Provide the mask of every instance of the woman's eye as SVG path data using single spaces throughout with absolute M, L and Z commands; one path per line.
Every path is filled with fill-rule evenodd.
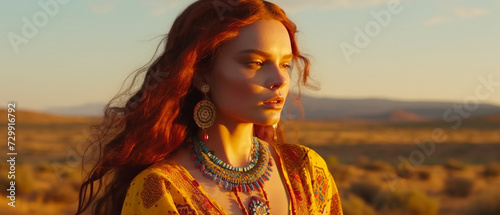
M 263 62 L 259 61 L 253 61 L 245 63 L 250 67 L 255 67 L 255 66 L 259 67 L 263 65 Z M 282 68 L 283 67 L 287 69 L 290 69 L 291 65 L 289 63 L 286 63 L 282 64 Z
M 246 64 L 252 67 L 255 66 L 262 66 L 263 63 L 259 61 L 254 61 L 253 62 L 249 62 Z

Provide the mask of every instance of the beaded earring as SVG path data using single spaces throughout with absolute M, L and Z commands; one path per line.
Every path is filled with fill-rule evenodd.
M 208 98 L 208 93 L 210 89 L 209 85 L 205 84 L 201 87 L 201 91 L 204 95 L 204 99 L 197 103 L 194 109 L 193 117 L 197 125 L 201 128 L 203 132 L 200 139 L 204 141 L 208 140 L 208 135 L 206 131 L 206 129 L 207 129 L 212 126 L 214 122 L 216 117 L 215 106 Z

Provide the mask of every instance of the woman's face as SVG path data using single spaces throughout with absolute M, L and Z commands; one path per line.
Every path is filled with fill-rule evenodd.
M 206 78 L 210 88 L 210 96 L 216 107 L 218 120 L 235 120 L 239 122 L 248 122 L 261 125 L 271 125 L 279 122 L 280 116 L 289 88 L 290 81 L 289 66 L 293 57 L 289 35 L 283 24 L 276 20 L 262 20 L 240 29 L 238 36 L 221 47 L 219 53 L 215 59 L 212 71 Z

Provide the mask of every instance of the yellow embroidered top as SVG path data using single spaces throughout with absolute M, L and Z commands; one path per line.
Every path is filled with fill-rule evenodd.
M 137 175 L 132 181 L 127 191 L 122 210 L 122 215 L 189 214 L 228 214 L 221 206 L 211 198 L 185 168 L 176 163 L 164 161 L 152 165 Z M 276 150 L 278 157 L 277 165 L 280 169 L 286 185 L 286 189 L 290 199 L 289 208 L 290 214 L 342 214 L 340 200 L 337 188 L 324 160 L 314 151 L 304 146 L 293 144 L 271 144 Z

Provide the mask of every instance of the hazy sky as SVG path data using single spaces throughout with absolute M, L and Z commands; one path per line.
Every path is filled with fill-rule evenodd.
M 299 31 L 298 37 L 299 47 L 312 59 L 312 77 L 319 81 L 321 91 L 308 91 L 307 94 L 320 97 L 351 98 L 383 98 L 403 100 L 424 100 L 460 102 L 476 98 L 481 102 L 500 105 L 500 0 L 489 1 L 443 0 L 438 1 L 428 0 L 400 1 L 374 0 L 277 0 L 271 1 L 284 8 L 291 20 L 297 24 Z M 5 105 L 9 101 L 16 101 L 20 108 L 39 110 L 57 106 L 70 106 L 91 103 L 105 103 L 117 93 L 127 75 L 146 63 L 152 56 L 162 34 L 166 34 L 175 18 L 193 0 L 143 0 L 139 1 L 123 0 L 8 0 L 0 2 L 0 64 L 1 68 L 0 89 L 0 102 Z

